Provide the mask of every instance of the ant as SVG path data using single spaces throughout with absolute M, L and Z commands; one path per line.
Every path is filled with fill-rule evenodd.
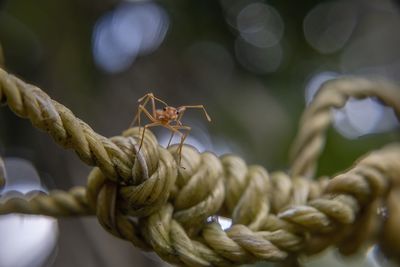
M 141 115 L 143 112 L 152 123 L 147 124 L 144 126 L 138 151 L 140 151 L 143 144 L 146 129 L 153 127 L 159 126 L 163 126 L 171 131 L 171 136 L 168 143 L 167 147 L 169 147 L 173 137 L 176 133 L 180 135 L 181 139 L 178 150 L 179 156 L 179 165 L 181 161 L 181 156 L 183 144 L 186 138 L 191 130 L 191 127 L 182 124 L 181 120 L 186 110 L 191 108 L 196 109 L 202 109 L 206 117 L 210 123 L 211 119 L 203 105 L 187 105 L 178 107 L 174 107 L 170 106 L 165 102 L 159 98 L 155 97 L 153 93 L 148 93 L 138 100 L 139 104 L 137 114 L 131 124 L 131 126 L 138 122 L 138 126 L 141 127 Z M 163 109 L 156 109 L 156 101 L 164 105 Z M 145 108 L 146 104 L 150 101 L 151 103 L 151 113 Z M 187 131 L 183 134 L 181 130 Z

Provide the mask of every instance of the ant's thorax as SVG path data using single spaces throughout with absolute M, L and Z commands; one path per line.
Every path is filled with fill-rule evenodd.
M 172 107 L 166 107 L 163 109 L 157 109 L 156 112 L 156 119 L 163 123 L 164 124 L 166 124 L 172 121 L 176 121 L 178 117 L 178 112 L 176 108 Z

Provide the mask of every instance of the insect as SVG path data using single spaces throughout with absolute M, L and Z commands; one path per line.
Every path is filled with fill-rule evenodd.
M 178 107 L 174 107 L 170 106 L 165 102 L 159 98 L 155 97 L 153 93 L 148 93 L 142 97 L 138 100 L 139 104 L 137 113 L 134 119 L 131 124 L 132 127 L 137 121 L 139 128 L 141 125 L 141 116 L 143 112 L 150 121 L 150 123 L 144 126 L 138 151 L 140 151 L 143 144 L 145 132 L 148 128 L 159 126 L 165 127 L 171 131 L 171 135 L 167 147 L 169 147 L 173 137 L 175 134 L 179 134 L 181 136 L 181 140 L 178 149 L 179 161 L 179 165 L 181 161 L 181 155 L 183 144 L 188 135 L 191 130 L 191 127 L 183 124 L 181 121 L 185 111 L 188 109 L 202 109 L 206 117 L 210 123 L 211 119 L 203 105 L 187 105 Z M 161 109 L 156 109 L 156 101 L 165 106 Z M 150 102 L 151 104 L 151 111 L 146 110 L 146 105 Z

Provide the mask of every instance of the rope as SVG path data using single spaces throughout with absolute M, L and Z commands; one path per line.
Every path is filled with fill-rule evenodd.
M 5 214 L 17 212 L 27 214 L 38 214 L 59 217 L 68 216 L 91 215 L 91 211 L 88 206 L 86 196 L 86 190 L 82 187 L 75 187 L 66 192 L 59 190 L 54 190 L 48 195 L 41 191 L 32 191 L 26 194 L 15 191 L 10 191 L 4 194 L 0 202 L 0 214 Z
M 310 106 L 305 111 L 300 121 L 300 129 L 292 147 L 291 156 L 292 160 L 291 175 L 296 176 L 304 176 L 313 177 L 316 167 L 316 162 L 322 151 L 325 141 L 326 136 L 325 132 L 333 120 L 332 108 L 338 109 L 343 107 L 350 98 L 363 99 L 363 98 L 372 97 L 378 98 L 383 104 L 393 107 L 397 118 L 400 118 L 400 95 L 396 86 L 384 81 L 373 81 L 361 78 L 349 77 L 329 81 L 323 84 L 321 89 L 319 90 Z
M 129 241 L 141 249 L 155 251 L 162 259 L 173 264 L 185 266 L 229 266 L 264 261 L 293 262 L 300 254 L 314 254 L 334 244 L 344 254 L 353 254 L 370 238 L 379 243 L 387 255 L 400 255 L 400 238 L 394 234 L 400 222 L 400 212 L 395 204 L 398 199 L 400 164 L 400 144 L 391 144 L 364 156 L 348 170 L 330 179 L 326 178 L 315 180 L 302 178 L 312 176 L 325 139 L 324 133 L 331 121 L 330 109 L 342 107 L 350 97 L 360 98 L 374 96 L 395 109 L 396 115 L 400 114 L 400 94 L 390 84 L 357 78 L 340 79 L 325 84 L 303 116 L 299 133 L 293 147 L 293 163 L 289 174 L 282 172 L 269 173 L 261 166 L 247 164 L 239 157 L 232 155 L 218 157 L 209 152 L 201 153 L 189 145 L 183 146 L 181 166 L 177 165 L 177 147 L 162 148 L 150 131 L 146 131 L 143 147 L 138 151 L 142 128 L 132 128 L 113 138 L 106 138 L 94 132 L 87 124 L 75 117 L 70 110 L 53 100 L 37 87 L 28 84 L 0 69 L 0 103 L 6 103 L 16 115 L 30 120 L 34 126 L 49 133 L 62 147 L 74 150 L 83 162 L 94 167 L 88 177 L 87 188 L 74 188 L 67 192 L 55 191 L 47 195 L 32 193 L 25 196 L 8 193 L 1 199 L 0 214 L 17 213 L 41 214 L 58 217 L 71 216 L 96 215 L 101 225 L 111 234 Z M 232 218 L 233 225 L 224 231 L 214 219 L 216 215 Z M 376 210 L 383 207 L 388 210 L 386 219 L 382 219 Z M 0 184 L 5 181 L 0 163 Z

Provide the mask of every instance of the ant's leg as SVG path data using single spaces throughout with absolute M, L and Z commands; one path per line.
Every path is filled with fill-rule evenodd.
M 152 123 L 157 123 L 155 122 L 159 123 L 159 121 L 149 113 L 149 111 L 145 109 L 141 104 L 139 107 L 139 108 L 148 118 Z
M 152 93 L 150 96 L 152 107 L 152 114 L 155 119 L 156 116 L 156 108 L 155 101 L 155 97 Z
M 179 112 L 179 114 L 177 120 L 176 120 L 179 125 L 182 126 L 182 123 L 180 122 L 183 116 L 185 111 L 186 111 L 186 108 L 183 108 L 181 107 L 177 109 Z
M 182 106 L 178 108 L 178 111 L 182 111 L 183 113 L 186 109 L 190 108 L 193 108 L 202 109 L 208 121 L 211 121 L 211 119 L 206 110 L 204 106 L 202 105 L 189 105 L 185 106 Z
M 157 101 L 161 103 L 166 106 L 168 106 L 168 104 L 164 101 L 156 97 L 152 94 L 152 98 Z
M 184 142 L 188 135 L 190 131 L 189 129 L 183 136 L 182 135 L 181 141 L 179 145 L 179 162 L 178 160 L 179 165 L 181 164 L 182 154 L 182 150 Z
M 168 107 L 167 103 L 160 99 L 156 97 L 155 97 L 153 93 L 148 93 L 141 98 L 137 101 L 142 104 L 140 105 L 143 106 L 145 108 L 148 102 L 151 101 L 151 111 L 153 118 L 156 118 L 156 109 L 155 100 L 156 100 Z M 139 109 L 140 108 L 139 106 L 137 114 L 130 125 L 131 128 L 138 120 L 138 126 L 140 126 L 140 115 L 141 111 Z
M 171 131 L 171 135 L 168 142 L 167 147 L 168 149 L 170 145 L 172 140 L 175 133 L 176 132 Z
M 149 93 L 147 94 L 138 100 L 140 102 L 144 100 L 143 104 L 141 105 L 145 106 L 148 102 L 150 99 L 151 103 L 151 108 L 152 115 L 155 119 L 156 115 L 156 106 L 155 101 L 157 101 L 161 103 L 166 106 L 168 106 L 168 104 L 162 100 L 156 97 L 155 97 L 153 93 Z
M 150 121 L 154 122 L 156 121 L 155 117 L 154 117 L 145 109 L 143 105 L 139 105 L 137 114 L 135 118 L 132 122 L 130 126 L 131 128 L 135 123 L 137 120 L 139 128 L 141 125 L 141 116 L 142 112 L 147 116 Z
M 175 121 L 178 124 L 176 125 L 170 125 L 172 124 L 168 125 L 174 128 L 181 126 L 183 126 L 182 122 L 179 119 Z M 170 145 L 175 133 L 174 131 L 171 131 L 171 135 L 169 140 L 168 143 L 167 147 L 168 149 Z
M 150 97 L 153 94 L 149 93 L 139 99 L 138 102 L 142 104 L 138 104 L 140 105 L 138 106 L 142 105 L 144 108 L 148 102 Z M 130 125 L 130 127 L 134 126 L 138 120 L 138 125 L 140 128 L 140 119 L 141 111 L 139 107 L 136 115 L 132 121 Z
M 136 123 L 137 121 L 138 123 L 139 128 L 140 126 L 140 119 L 141 115 L 141 111 L 138 107 L 137 112 L 134 118 L 129 125 L 129 128 L 132 128 Z
M 144 141 L 145 133 L 146 129 L 153 127 L 162 125 L 162 124 L 158 122 L 154 122 L 150 124 L 144 126 L 142 134 L 140 143 L 138 151 L 139 152 L 142 146 Z
M 182 155 L 181 155 L 184 142 L 191 130 L 191 127 L 182 125 L 168 125 L 168 127 L 167 128 L 174 132 L 176 132 L 180 134 L 181 136 L 181 141 L 179 145 L 178 150 L 179 159 L 178 162 L 180 166 L 181 163 Z M 184 134 L 178 130 L 186 130 L 186 133 Z
M 181 141 L 179 147 L 180 147 L 179 152 L 181 153 L 184 142 L 187 137 L 189 133 L 189 131 L 188 131 L 182 136 Z
M 155 101 L 157 101 L 165 105 L 166 106 L 168 106 L 168 104 L 162 100 L 156 97 L 155 97 L 153 93 L 149 93 L 143 97 L 142 98 L 143 100 L 146 96 L 147 98 L 145 102 L 147 103 L 148 100 L 150 100 L 152 105 L 152 113 L 153 117 L 156 117 L 156 108 Z
M 138 102 L 142 102 L 145 98 L 146 99 L 144 104 L 143 102 L 143 106 L 144 106 L 146 102 L 147 103 L 149 99 L 152 99 L 157 101 L 165 105 L 166 106 L 168 106 L 168 104 L 164 101 L 156 97 L 155 97 L 153 93 L 148 93 L 142 97 L 138 100 Z
M 148 93 L 146 94 L 140 98 L 138 100 L 139 103 L 143 101 L 146 102 L 147 102 L 149 98 L 153 95 L 152 93 Z

